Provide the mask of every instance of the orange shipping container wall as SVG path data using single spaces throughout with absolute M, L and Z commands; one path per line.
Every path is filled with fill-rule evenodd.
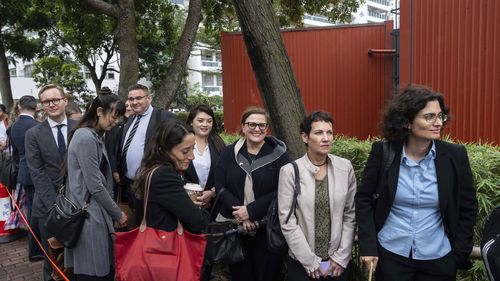
M 282 35 L 306 108 L 310 112 L 316 110 L 327 110 L 334 116 L 336 133 L 363 138 L 379 134 L 378 126 L 385 99 L 392 94 L 392 56 L 381 54 L 368 55 L 368 49 L 392 49 L 391 29 L 394 24 L 390 21 L 385 23 L 361 25 L 351 25 L 322 28 L 283 30 Z M 240 127 L 239 123 L 241 114 L 245 108 L 251 105 L 263 105 L 241 33 L 222 33 L 222 56 L 224 103 L 224 124 L 227 132 L 236 132 Z
M 451 111 L 453 118 L 445 132 L 462 141 L 478 141 L 500 143 L 500 22 L 497 17 L 500 13 L 500 1 L 494 0 L 401 0 L 400 59 L 400 85 L 404 85 L 410 82 L 428 85 L 435 90 L 444 94 Z

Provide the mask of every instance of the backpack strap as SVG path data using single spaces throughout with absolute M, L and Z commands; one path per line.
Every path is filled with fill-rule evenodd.
M 292 163 L 294 169 L 294 173 L 295 177 L 294 182 L 295 182 L 294 189 L 293 201 L 292 202 L 291 208 L 287 216 L 285 223 L 288 223 L 289 219 L 291 215 L 295 210 L 297 205 L 297 198 L 300 193 L 300 175 L 298 167 L 295 161 L 290 162 Z

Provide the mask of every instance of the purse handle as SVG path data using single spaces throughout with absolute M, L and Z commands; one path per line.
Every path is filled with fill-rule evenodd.
M 156 166 L 149 172 L 146 178 L 146 181 L 144 193 L 144 207 L 143 218 L 142 220 L 139 228 L 140 232 L 144 232 L 147 228 L 146 217 L 148 201 L 150 188 L 153 173 L 161 166 Z M 179 235 L 183 235 L 183 229 L 182 225 L 179 220 L 177 220 L 178 224 L 177 225 L 177 231 Z
M 144 232 L 147 227 L 146 219 L 147 207 L 149 194 L 152 176 L 153 174 L 160 166 L 156 166 L 149 172 L 146 178 L 146 181 L 144 191 L 144 208 L 143 217 L 139 228 L 140 232 Z

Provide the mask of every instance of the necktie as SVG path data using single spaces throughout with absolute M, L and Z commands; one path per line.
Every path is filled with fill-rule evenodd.
M 138 128 L 139 123 L 142 116 L 143 115 L 137 115 L 134 123 L 127 139 L 124 146 L 123 151 L 123 156 L 126 157 L 128 149 L 135 134 Z
M 63 159 L 64 159 L 65 152 L 66 150 L 66 146 L 63 134 L 61 128 L 65 125 L 63 124 L 58 124 L 60 125 L 56 125 L 56 126 L 58 130 L 57 134 L 58 150 L 62 160 Z

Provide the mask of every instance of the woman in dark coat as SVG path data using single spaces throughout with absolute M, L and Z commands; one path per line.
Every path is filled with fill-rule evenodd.
M 265 234 L 265 227 L 259 227 L 259 221 L 265 217 L 269 206 L 277 193 L 280 168 L 289 162 L 285 144 L 281 141 L 271 136 L 266 136 L 268 125 L 268 114 L 264 109 L 254 107 L 246 110 L 241 117 L 242 131 L 242 137 L 235 143 L 227 147 L 222 154 L 217 165 L 215 175 L 215 185 L 218 195 L 220 192 L 221 209 L 216 221 L 235 220 L 242 224 L 246 232 L 254 232 L 254 235 L 242 235 L 241 240 L 247 258 L 241 262 L 230 265 L 231 280 L 237 281 L 253 281 L 282 280 L 281 271 L 281 257 L 270 252 L 267 247 L 267 240 Z M 221 193 L 222 188 L 226 190 Z
M 448 111 L 442 95 L 422 86 L 410 85 L 404 89 L 400 95 L 395 97 L 385 113 L 382 125 L 382 130 L 386 143 L 374 142 L 355 198 L 360 254 L 367 267 L 375 267 L 377 280 L 425 281 L 442 280 L 455 280 L 457 268 L 464 269 L 472 267 L 469 257 L 473 244 L 473 228 L 477 212 L 477 204 L 471 171 L 465 147 L 439 140 L 444 126 L 448 119 Z
M 193 128 L 195 136 L 194 157 L 185 173 L 185 181 L 200 184 L 204 189 L 203 193 L 198 198 L 197 204 L 209 207 L 211 201 L 215 196 L 215 189 L 214 185 L 215 179 L 215 167 L 220 155 L 225 148 L 225 143 L 219 135 L 214 113 L 212 109 L 206 105 L 198 105 L 190 111 L 186 123 Z

